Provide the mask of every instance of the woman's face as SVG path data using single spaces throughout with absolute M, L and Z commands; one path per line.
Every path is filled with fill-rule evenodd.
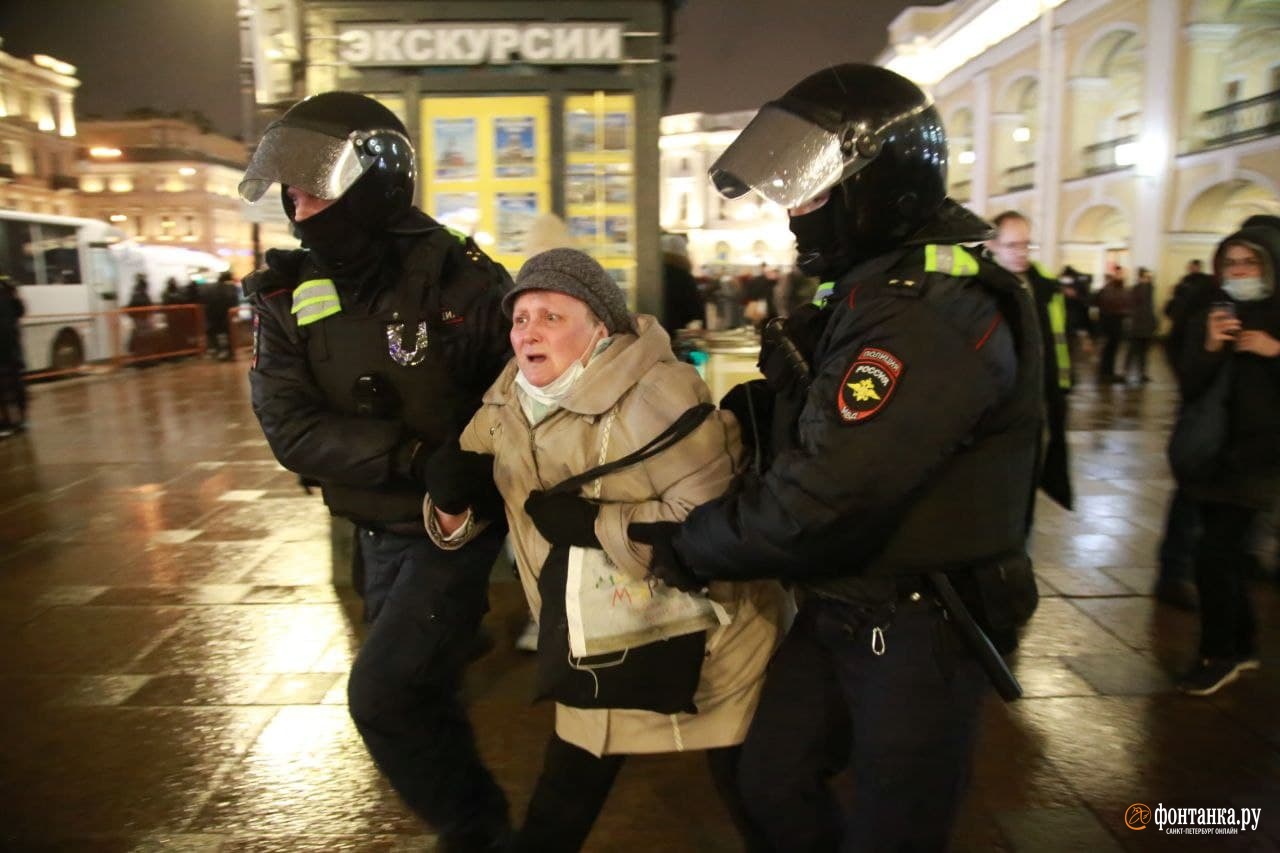
M 588 348 L 606 336 L 605 326 L 594 318 L 585 302 L 559 292 L 532 290 L 519 294 L 514 305 L 510 339 L 520 371 L 533 386 L 541 388 L 558 378 L 573 362 L 589 355 Z
M 1263 276 L 1263 265 L 1257 252 L 1246 246 L 1234 243 L 1227 246 L 1223 253 L 1221 264 L 1223 277 L 1229 279 L 1255 278 Z

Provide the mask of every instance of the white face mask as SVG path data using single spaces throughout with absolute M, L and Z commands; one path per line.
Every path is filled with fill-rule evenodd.
M 593 354 L 602 339 L 593 336 L 580 356 L 573 361 L 556 379 L 541 387 L 535 386 L 527 379 L 522 371 L 517 370 L 516 384 L 532 399 L 544 406 L 558 406 L 577 384 L 586 369 L 585 361 L 589 361 L 588 354 Z
M 1223 289 L 1236 301 L 1247 302 L 1262 300 L 1270 294 L 1270 289 L 1260 277 L 1226 279 L 1222 285 Z

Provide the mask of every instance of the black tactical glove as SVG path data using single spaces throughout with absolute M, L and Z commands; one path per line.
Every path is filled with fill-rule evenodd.
M 414 477 L 423 483 L 435 506 L 447 514 L 460 514 L 469 508 L 487 518 L 496 518 L 502 507 L 501 498 L 493 483 L 493 468 L 494 460 L 492 456 L 462 450 L 456 437 L 447 440 L 429 454 L 420 449 L 414 455 L 411 465 Z
M 524 504 L 524 509 L 541 535 L 554 546 L 602 547 L 594 529 L 599 507 L 576 494 L 548 494 L 539 490 L 532 491 Z
M 650 523 L 633 523 L 628 526 L 628 535 L 632 540 L 652 546 L 653 551 L 650 572 L 668 586 L 686 592 L 699 592 L 707 590 L 707 583 L 697 577 L 681 559 L 672 544 L 681 524 L 675 522 L 654 522 Z

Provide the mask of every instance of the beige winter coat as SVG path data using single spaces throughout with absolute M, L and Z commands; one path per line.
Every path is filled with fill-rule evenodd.
M 504 498 L 520 579 L 533 614 L 541 612 L 537 576 L 551 548 L 521 508 L 532 489 L 545 489 L 599 464 L 608 422 L 606 461 L 621 458 L 654 438 L 690 407 L 709 400 L 709 390 L 692 366 L 675 361 L 667 335 L 651 316 L 638 316 L 639 335 L 620 334 L 594 358 L 563 406 L 531 429 L 516 396 L 514 359 L 485 395 L 483 404 L 461 437 L 463 449 L 495 455 L 495 481 Z M 580 709 L 557 705 L 556 730 L 561 738 L 595 754 L 660 752 L 721 747 L 741 743 L 754 713 L 766 665 L 779 639 L 782 591 L 773 581 L 744 584 L 714 583 L 710 594 L 732 614 L 732 622 L 711 632 L 695 702 L 700 713 L 667 715 L 647 711 Z M 681 442 L 649 459 L 602 478 L 595 532 L 612 562 L 638 579 L 647 576 L 651 549 L 626 538 L 628 523 L 682 519 L 695 507 L 726 491 L 741 449 L 735 420 L 716 412 Z

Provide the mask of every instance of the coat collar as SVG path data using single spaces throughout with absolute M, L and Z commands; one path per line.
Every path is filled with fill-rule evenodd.
M 638 334 L 622 333 L 614 335 L 612 343 L 591 361 L 574 391 L 563 401 L 561 408 L 581 415 L 598 416 L 612 409 L 648 370 L 661 361 L 675 361 L 668 334 L 651 315 L 635 315 Z M 517 362 L 513 357 L 482 399 L 485 404 L 502 405 L 517 405 L 515 383 Z

